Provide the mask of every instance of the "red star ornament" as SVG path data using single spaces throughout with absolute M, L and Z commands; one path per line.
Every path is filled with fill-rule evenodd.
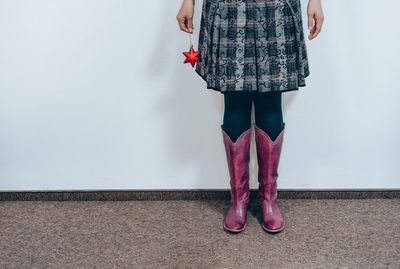
M 195 62 L 199 62 L 200 60 L 198 56 L 200 53 L 200 51 L 195 51 L 193 48 L 193 46 L 191 46 L 189 51 L 187 52 L 183 52 L 183 53 L 186 57 L 184 63 L 191 63 L 192 67 L 196 66 L 195 65 Z

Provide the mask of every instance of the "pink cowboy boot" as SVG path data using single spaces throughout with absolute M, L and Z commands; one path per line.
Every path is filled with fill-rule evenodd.
M 231 189 L 230 193 L 231 197 L 230 205 L 224 217 L 224 229 L 230 232 L 240 232 L 244 230 L 246 226 L 247 212 L 247 208 L 250 200 L 249 179 L 249 170 L 250 148 L 251 133 L 252 127 L 242 133 L 234 143 L 224 130 L 221 124 L 221 128 L 223 136 L 223 141 L 225 148 L 230 178 L 230 185 Z
M 263 130 L 255 125 L 255 137 L 256 143 L 258 164 L 259 168 L 258 179 L 259 183 L 258 196 L 261 205 L 262 217 L 262 225 L 263 229 L 269 232 L 279 232 L 285 228 L 285 221 L 277 203 L 277 188 L 278 168 L 282 145 L 284 132 L 285 123 L 283 123 L 283 129 L 274 141 L 272 141 L 268 134 Z

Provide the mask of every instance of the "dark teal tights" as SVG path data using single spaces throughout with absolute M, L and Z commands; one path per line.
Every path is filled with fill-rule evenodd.
M 283 118 L 281 101 L 282 92 L 269 92 L 265 93 L 241 91 L 234 92 L 224 92 L 224 104 L 223 127 L 224 131 L 230 136 L 231 140 L 235 142 L 239 136 L 251 126 L 251 112 L 253 101 L 254 101 L 255 122 L 257 126 L 265 131 L 270 136 L 272 140 L 275 140 L 283 128 Z

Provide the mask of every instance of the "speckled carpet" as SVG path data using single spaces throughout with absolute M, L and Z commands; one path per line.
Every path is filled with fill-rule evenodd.
M 279 199 L 281 208 L 286 220 L 286 229 L 277 234 L 267 234 L 261 227 L 259 221 L 259 207 L 256 202 L 252 202 L 248 216 L 248 224 L 245 231 L 239 234 L 229 234 L 222 229 L 222 218 L 229 201 L 89 201 L 40 202 L 28 201 L 16 201 L 0 202 L 0 268 L 183 268 L 363 268 L 400 268 L 400 199 L 326 199 Z

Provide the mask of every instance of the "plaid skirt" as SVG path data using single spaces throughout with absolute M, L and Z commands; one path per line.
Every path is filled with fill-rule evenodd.
M 200 62 L 196 63 L 195 71 L 202 77 L 207 84 L 207 88 L 222 92 L 231 91 L 269 92 L 296 90 L 300 87 L 305 86 L 305 79 L 309 74 L 309 70 L 306 47 L 303 30 L 300 0 L 203 0 L 200 30 L 199 31 L 198 48 L 200 52 Z

